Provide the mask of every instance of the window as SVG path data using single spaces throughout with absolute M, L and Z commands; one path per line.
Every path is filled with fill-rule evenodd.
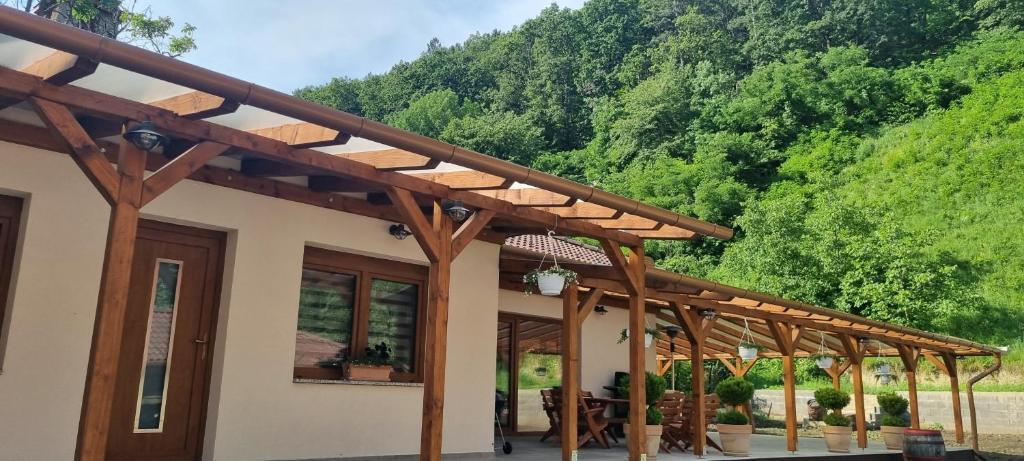
M 395 360 L 393 377 L 394 381 L 422 381 L 422 373 L 424 302 L 428 269 L 422 266 L 314 248 L 306 248 L 301 281 L 294 365 L 295 378 L 340 379 L 342 359 L 362 356 L 367 347 L 383 342 L 390 346 Z
M 13 268 L 14 255 L 17 243 L 20 224 L 20 218 L 22 207 L 22 199 L 0 195 L 0 352 L 2 352 L 6 333 L 5 321 L 7 317 L 9 287 Z

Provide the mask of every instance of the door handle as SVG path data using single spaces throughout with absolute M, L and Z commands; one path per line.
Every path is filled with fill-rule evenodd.
M 208 341 L 204 339 L 196 339 L 195 338 L 194 343 L 200 346 L 202 346 L 202 351 L 201 360 L 205 361 L 205 360 L 207 353 L 207 349 L 206 344 L 207 346 Z

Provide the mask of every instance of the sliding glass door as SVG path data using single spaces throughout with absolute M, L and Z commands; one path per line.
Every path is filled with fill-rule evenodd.
M 497 395 L 507 398 L 507 415 L 500 416 L 503 425 L 515 432 L 543 432 L 549 428 L 548 418 L 543 408 L 541 392 L 561 385 L 561 322 L 557 319 L 519 315 L 501 314 L 499 318 L 496 361 L 497 385 Z

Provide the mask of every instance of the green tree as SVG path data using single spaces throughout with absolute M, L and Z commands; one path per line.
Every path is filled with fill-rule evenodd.
M 452 90 L 446 89 L 428 93 L 412 102 L 405 110 L 389 115 L 385 120 L 391 125 L 431 137 L 438 137 L 453 120 L 469 115 L 478 115 L 480 111 L 479 107 L 469 102 L 463 104 Z
M 440 139 L 473 150 L 506 160 L 527 165 L 531 164 L 536 156 L 542 152 L 544 144 L 541 130 L 531 124 L 527 117 L 506 112 L 500 113 L 488 113 L 478 116 L 469 116 L 452 120 L 440 135 Z

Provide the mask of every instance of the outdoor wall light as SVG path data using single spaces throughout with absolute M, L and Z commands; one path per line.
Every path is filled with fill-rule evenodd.
M 702 317 L 708 319 L 713 319 L 716 315 L 716 314 L 715 310 L 711 309 L 700 309 L 696 312 Z
M 145 121 L 129 127 L 129 130 L 123 134 L 123 137 L 139 149 L 147 152 L 151 152 L 158 148 L 167 144 L 170 139 L 163 134 L 156 131 L 152 122 Z
M 451 218 L 454 222 L 458 223 L 463 221 L 470 215 L 470 210 L 466 208 L 461 200 L 447 200 L 447 199 L 442 202 L 442 211 Z
M 606 315 L 608 312 L 607 308 L 603 305 L 597 305 L 594 310 L 594 313 L 598 315 Z
M 389 228 L 388 233 L 399 240 L 403 240 L 413 234 L 410 230 L 406 228 L 404 224 L 392 224 Z

